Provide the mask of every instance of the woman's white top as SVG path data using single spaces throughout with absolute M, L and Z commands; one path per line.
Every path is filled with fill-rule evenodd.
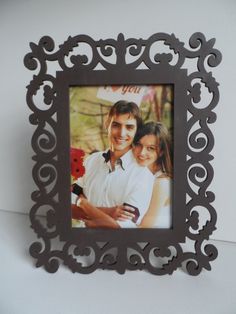
M 169 204 L 164 206 L 160 208 L 155 220 L 153 228 L 171 228 L 172 222 L 171 203 Z M 155 176 L 155 180 L 164 180 L 166 181 L 162 183 L 165 183 L 167 186 L 167 193 L 169 190 L 169 197 L 171 201 L 171 179 L 167 177 L 162 177 L 161 179 L 161 176 L 165 176 L 165 174 L 160 170 L 153 176 Z

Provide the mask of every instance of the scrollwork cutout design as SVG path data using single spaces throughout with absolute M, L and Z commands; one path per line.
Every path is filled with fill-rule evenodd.
M 127 270 L 146 269 L 151 273 L 158 275 L 170 274 L 179 267 L 184 266 L 189 274 L 196 275 L 203 269 L 211 269 L 210 262 L 217 257 L 217 249 L 212 245 L 205 243 L 215 229 L 216 219 L 216 212 L 212 205 L 214 194 L 208 190 L 213 178 L 212 157 L 210 153 L 214 145 L 214 138 L 209 125 L 215 122 L 216 116 L 213 111 L 219 100 L 218 84 L 209 69 L 217 66 L 221 61 L 221 53 L 214 47 L 215 39 L 207 40 L 202 33 L 194 33 L 189 40 L 189 49 L 174 34 L 156 33 L 146 40 L 132 38 L 126 39 L 122 33 L 118 35 L 117 40 L 111 39 L 97 41 L 86 35 L 71 36 L 56 50 L 54 40 L 47 36 L 42 37 L 37 44 L 30 43 L 31 52 L 25 56 L 24 63 L 27 68 L 35 73 L 31 82 L 27 87 L 27 103 L 32 113 L 29 118 L 30 122 L 36 128 L 32 138 L 32 147 L 35 154 L 33 158 L 34 162 L 33 177 L 38 189 L 32 193 L 32 198 L 35 203 L 30 213 L 31 224 L 39 239 L 30 246 L 30 254 L 37 260 L 36 267 L 43 266 L 49 272 L 56 272 L 62 262 L 68 266 L 72 272 L 90 273 L 97 269 L 113 269 L 122 274 Z M 127 72 L 137 70 L 142 64 L 148 70 L 164 73 L 166 69 L 176 73 L 183 69 L 186 59 L 196 59 L 197 70 L 187 75 L 187 83 L 182 92 L 186 94 L 186 116 L 188 111 L 191 115 L 184 126 L 189 140 L 184 149 L 187 173 L 182 175 L 186 177 L 186 193 L 191 198 L 182 209 L 185 217 L 185 237 L 194 242 L 194 252 L 185 252 L 183 246 L 172 237 L 168 240 L 159 240 L 155 235 L 155 230 L 144 246 L 140 246 L 138 241 L 128 240 L 106 241 L 102 246 L 93 237 L 83 237 L 83 241 L 75 241 L 73 237 L 66 241 L 60 240 L 60 232 L 58 226 L 60 222 L 60 205 L 57 197 L 58 191 L 58 173 L 60 169 L 58 163 L 58 129 L 60 125 L 57 115 L 58 105 L 57 101 L 56 74 L 48 74 L 48 66 L 49 62 L 55 62 L 60 70 L 66 73 L 73 71 L 92 71 L 96 72 L 96 67 L 101 66 L 105 72 L 112 71 Z M 199 220 L 201 213 L 195 210 L 195 206 L 202 206 L 208 211 L 210 218 L 199 230 Z M 201 85 L 212 95 L 210 102 L 202 107 L 198 106 L 201 100 Z M 41 224 L 37 217 L 41 207 L 46 207 L 46 225 Z M 84 43 L 89 47 L 91 56 L 74 52 Z M 34 99 L 42 89 L 43 95 L 44 109 Z M 155 50 L 156 43 L 165 47 L 165 52 Z M 79 259 L 84 256 L 90 259 L 86 266 Z M 59 249 L 53 247 L 54 239 L 58 239 Z M 197 123 L 199 127 L 191 133 L 191 129 Z M 197 192 L 191 186 L 197 185 Z M 128 249 L 132 249 L 132 253 L 128 254 Z

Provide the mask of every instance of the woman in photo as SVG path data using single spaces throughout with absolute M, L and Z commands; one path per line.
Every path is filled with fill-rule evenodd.
M 171 211 L 170 207 L 172 175 L 172 166 L 170 152 L 170 142 L 167 128 L 161 122 L 148 122 L 140 129 L 139 129 L 135 137 L 134 142 L 133 153 L 139 165 L 148 167 L 155 177 L 155 179 L 151 201 L 148 209 L 138 227 L 143 228 L 171 228 Z

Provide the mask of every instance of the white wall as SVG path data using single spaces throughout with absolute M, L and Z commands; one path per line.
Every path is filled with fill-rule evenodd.
M 234 134 L 234 130 L 236 110 L 235 102 L 236 62 L 235 54 L 236 48 L 235 38 L 236 28 L 236 0 L 200 0 L 196 1 L 186 0 L 182 1 L 160 0 L 141 1 L 137 0 L 116 1 L 106 0 L 94 1 L 70 0 L 66 1 L 32 0 L 0 0 L 0 37 L 1 41 L 0 58 L 0 97 L 1 101 L 0 130 L 1 159 L 0 168 L 0 209 L 27 213 L 32 205 L 30 194 L 35 188 L 31 175 L 32 164 L 31 157 L 33 153 L 30 144 L 33 128 L 27 120 L 30 113 L 25 101 L 26 87 L 32 78 L 33 73 L 24 68 L 23 61 L 24 55 L 30 51 L 29 42 L 37 42 L 43 35 L 50 35 L 55 41 L 56 45 L 63 43 L 69 35 L 87 34 L 96 39 L 116 38 L 121 31 L 126 37 L 147 38 L 154 33 L 159 32 L 173 33 L 182 41 L 186 43 L 192 34 L 197 31 L 203 32 L 208 39 L 216 38 L 216 47 L 223 53 L 223 59 L 222 64 L 213 70 L 213 75 L 220 84 L 221 100 L 216 110 L 218 118 L 213 127 L 216 143 L 213 151 L 215 175 L 211 190 L 216 193 L 216 200 L 214 204 L 218 213 L 218 229 L 211 238 L 232 241 L 236 241 L 236 235 L 234 223 L 236 219 L 236 208 L 234 200 L 235 188 L 234 180 L 236 176 L 236 152 Z

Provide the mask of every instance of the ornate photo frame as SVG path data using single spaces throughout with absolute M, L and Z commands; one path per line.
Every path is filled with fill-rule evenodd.
M 70 36 L 56 51 L 53 39 L 47 36 L 41 38 L 38 44 L 30 43 L 31 51 L 25 56 L 24 63 L 30 71 L 37 71 L 27 88 L 27 103 L 31 111 L 30 123 L 36 127 L 32 139 L 34 155 L 33 177 L 38 189 L 32 193 L 33 206 L 30 212 L 31 226 L 39 239 L 30 246 L 30 255 L 36 259 L 36 267 L 44 266 L 48 272 L 56 272 L 61 262 L 68 266 L 72 272 L 90 273 L 98 269 L 112 269 L 122 274 L 127 270 L 146 270 L 155 275 L 170 274 L 179 267 L 183 267 L 190 275 L 197 275 L 204 269 L 211 270 L 210 264 L 217 256 L 217 249 L 211 244 L 205 243 L 216 228 L 216 212 L 212 204 L 215 196 L 209 189 L 214 173 L 211 163 L 214 138 L 210 126 L 216 119 L 216 115 L 213 111 L 219 100 L 218 84 L 209 70 L 221 63 L 221 53 L 214 47 L 215 39 L 207 40 L 202 33 L 196 33 L 191 36 L 188 47 L 173 34 L 157 33 L 146 39 L 125 38 L 123 34 L 119 34 L 117 39 L 95 40 L 86 35 Z M 108 229 L 72 228 L 71 223 L 70 198 L 70 159 L 69 90 L 70 86 L 87 86 L 120 85 L 125 84 L 133 85 L 170 84 L 174 86 L 174 103 L 173 126 L 174 145 L 173 154 L 172 229 Z M 192 250 L 185 248 L 190 241 Z

